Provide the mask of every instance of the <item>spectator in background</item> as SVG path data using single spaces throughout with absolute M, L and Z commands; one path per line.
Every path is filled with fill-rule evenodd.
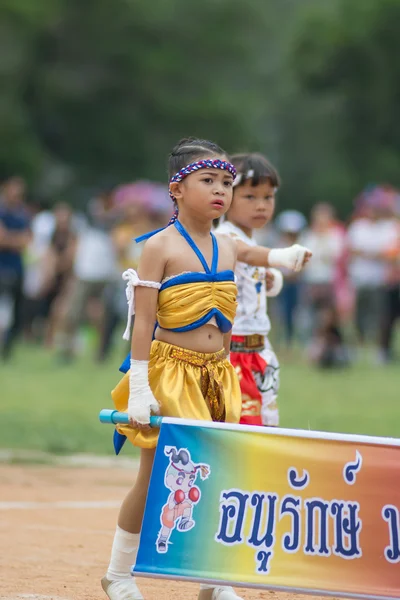
M 300 281 L 299 274 L 283 270 L 284 278 L 284 285 L 278 299 L 283 317 L 285 341 L 288 347 L 293 343 L 295 335 L 295 320 L 299 305 L 300 297 Z M 302 213 L 294 210 L 289 210 L 281 212 L 275 221 L 275 226 L 279 233 L 279 246 L 284 247 L 299 243 L 300 235 L 307 223 L 306 219 Z
M 347 232 L 347 244 L 349 252 L 349 276 L 355 291 L 355 323 L 360 343 L 372 341 L 376 344 L 378 340 L 378 332 L 381 321 L 381 316 L 385 308 L 385 286 L 388 274 L 388 265 L 384 255 L 395 242 L 397 234 L 396 226 L 392 218 L 387 219 L 387 213 L 382 210 L 374 195 L 366 197 L 356 217 L 350 225 Z
M 62 311 L 65 300 L 65 294 L 71 279 L 76 247 L 77 238 L 73 222 L 73 214 L 71 209 L 66 203 L 58 203 L 54 209 L 54 229 L 44 258 L 43 271 L 43 280 L 40 293 L 43 303 L 43 316 L 47 321 L 45 342 L 48 346 L 52 346 L 55 333 L 59 327 Z
M 23 291 L 23 278 L 24 274 L 23 253 L 30 241 L 29 218 L 24 201 L 25 197 L 25 183 L 21 177 L 11 177 L 3 183 L 1 188 L 0 205 L 0 293 L 5 321 L 3 326 L 5 330 L 1 345 L 1 354 L 3 359 L 9 359 L 14 343 L 21 328 Z
M 61 320 L 59 342 L 62 360 L 69 363 L 74 357 L 77 331 L 85 315 L 91 307 L 90 316 L 96 327 L 100 339 L 101 338 L 104 318 L 104 293 L 108 284 L 114 281 L 118 275 L 115 252 L 110 234 L 110 230 L 115 222 L 117 217 L 109 202 L 110 192 L 108 190 L 95 201 L 89 204 L 89 226 L 80 232 L 77 240 L 72 272 L 72 276 L 66 290 L 63 314 Z
M 135 238 L 152 229 L 165 226 L 172 215 L 173 206 L 166 186 L 145 180 L 123 184 L 117 187 L 113 196 L 113 209 L 120 218 L 111 231 L 111 236 L 116 255 L 118 272 L 116 281 L 109 282 L 105 292 L 105 317 L 99 353 L 99 360 L 105 360 L 108 356 L 112 347 L 113 336 L 119 323 L 125 320 L 126 312 L 126 296 L 125 292 L 126 284 L 122 279 L 122 273 L 129 268 L 136 269 L 143 247 L 143 243 L 137 244 Z
M 54 227 L 55 218 L 53 212 L 47 204 L 41 201 L 38 205 L 34 207 L 35 211 L 31 221 L 31 239 L 26 249 L 25 256 L 25 263 L 23 289 L 24 300 L 23 305 L 23 326 L 25 339 L 31 339 L 37 337 L 41 338 L 41 332 L 43 323 L 45 318 L 43 298 L 41 294 L 44 283 L 45 271 L 45 259 L 49 246 Z
M 303 232 L 299 241 L 313 252 L 313 261 L 304 272 L 302 277 L 304 284 L 303 291 L 305 298 L 305 302 L 309 310 L 309 330 L 314 330 L 320 326 L 320 312 L 324 309 L 335 305 L 335 282 L 338 265 L 344 243 L 344 236 L 335 223 L 333 206 L 325 203 L 315 205 L 311 213 L 310 226 Z
M 390 263 L 389 279 L 385 288 L 384 309 L 381 321 L 380 352 L 380 362 L 387 363 L 394 360 L 393 341 L 395 327 L 397 322 L 400 318 L 400 222 L 399 224 L 399 237 L 397 245 L 392 248 L 388 255 Z
M 54 231 L 55 223 L 55 216 L 53 211 L 48 202 L 40 201 L 31 222 L 31 226 L 32 236 L 31 245 L 42 248 L 47 249 L 52 235 Z
M 119 219 L 118 209 L 115 204 L 114 199 L 114 187 L 110 186 L 103 190 L 94 198 L 89 201 L 88 206 L 88 213 L 93 226 L 101 230 L 110 232 Z
M 393 226 L 393 239 L 391 244 L 388 244 L 388 248 L 384 253 L 384 257 L 387 262 L 387 273 L 384 290 L 384 308 L 381 319 L 380 352 L 379 358 L 382 363 L 387 363 L 394 360 L 393 341 L 395 327 L 397 322 L 400 318 L 400 195 L 394 190 L 388 190 L 385 202 L 381 208 L 383 213 Z M 397 215 L 396 214 L 396 204 L 399 203 Z
M 122 273 L 129 268 L 137 268 L 143 245 L 135 243 L 135 238 L 154 228 L 154 221 L 145 203 L 134 199 L 130 199 L 118 205 L 121 221 L 115 225 L 111 232 L 111 237 L 117 262 L 116 273 L 117 279 L 109 283 L 105 292 L 105 314 L 99 353 L 99 360 L 105 360 L 108 356 L 112 346 L 112 342 L 115 330 L 119 323 L 124 321 L 126 314 L 126 297 L 125 292 L 126 282 L 122 280 Z
M 335 307 L 331 305 L 325 305 L 320 311 L 318 326 L 310 346 L 310 358 L 312 363 L 322 368 L 331 368 L 344 367 L 350 365 L 350 358 L 348 349 L 344 343 L 339 316 Z

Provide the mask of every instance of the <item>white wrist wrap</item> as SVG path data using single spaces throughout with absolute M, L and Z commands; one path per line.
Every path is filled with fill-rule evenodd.
M 268 260 L 269 266 L 274 267 L 283 267 L 291 270 L 297 272 L 301 270 L 303 266 L 305 255 L 309 250 L 303 246 L 296 244 L 288 248 L 278 249 L 271 249 L 269 253 Z
M 159 412 L 160 407 L 151 390 L 148 379 L 148 367 L 149 361 L 142 361 L 131 359 L 130 363 L 129 382 L 129 389 L 128 412 L 129 417 L 138 423 L 147 425 L 150 421 L 151 412 L 155 413 Z
M 273 274 L 274 278 L 272 288 L 266 291 L 268 292 L 266 293 L 267 297 L 274 297 L 278 295 L 281 291 L 283 286 L 283 277 L 282 272 L 276 269 L 272 268 L 271 269 L 267 269 Z

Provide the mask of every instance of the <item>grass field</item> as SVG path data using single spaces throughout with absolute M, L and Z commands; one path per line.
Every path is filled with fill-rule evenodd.
M 86 452 L 100 454 L 112 454 L 112 428 L 98 423 L 98 413 L 101 408 L 111 407 L 110 391 L 119 379 L 118 367 L 121 361 L 121 351 L 104 365 L 96 364 L 88 353 L 72 365 L 60 365 L 56 363 L 54 355 L 42 349 L 34 347 L 19 347 L 11 363 L 0 365 L 0 447 L 5 448 L 36 450 L 54 453 Z M 359 433 L 400 437 L 400 369 L 398 365 L 379 367 L 366 363 L 360 363 L 344 371 L 322 372 L 303 364 L 300 352 L 295 361 L 286 362 L 282 356 L 281 388 L 279 400 L 282 427 Z M 132 448 L 123 451 L 132 454 Z

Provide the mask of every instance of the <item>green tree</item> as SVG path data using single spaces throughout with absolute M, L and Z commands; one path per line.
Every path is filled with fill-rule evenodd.
M 52 5 L 51 0 L 36 0 L 35 11 L 30 3 L 19 0 L 17 6 L 9 0 L 0 10 L 8 19 L 6 27 L 15 44 L 8 54 L 20 57 L 15 69 L 7 63 L 7 103 L 1 110 L 1 119 L 8 128 L 8 136 L 14 152 L 3 149 L 0 162 L 28 172 L 39 182 L 46 169 L 61 166 L 74 177 L 75 183 L 91 183 L 102 179 L 115 180 L 142 177 L 165 178 L 165 158 L 171 146 L 182 136 L 197 135 L 213 139 L 230 149 L 252 138 L 251 123 L 252 108 L 258 101 L 254 91 L 254 39 L 263 33 L 262 13 L 258 0 L 250 0 L 244 9 L 240 0 L 205 0 L 201 3 L 188 3 L 181 0 L 154 0 L 151 4 L 144 0 L 60 0 Z
M 312 202 L 318 198 L 334 200 L 344 213 L 348 211 L 350 199 L 369 182 L 388 182 L 400 186 L 400 124 L 397 117 L 400 94 L 400 64 L 397 58 L 400 54 L 400 0 L 355 0 L 351 2 L 340 0 L 332 2 L 331 7 L 315 6 L 312 10 L 304 12 L 293 38 L 290 65 L 295 86 L 291 104 L 293 111 L 298 108 L 291 139 L 299 152 L 303 142 L 309 164 L 305 180 L 298 179 L 300 195 L 307 191 Z M 292 154 L 291 158 L 298 168 L 301 162 L 294 159 Z

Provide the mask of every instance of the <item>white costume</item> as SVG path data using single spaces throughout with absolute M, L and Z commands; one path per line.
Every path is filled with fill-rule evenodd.
M 269 268 L 275 275 L 274 289 L 267 294 L 266 285 L 266 279 L 267 269 L 263 267 L 254 267 L 241 262 L 237 262 L 235 273 L 236 282 L 238 290 L 238 306 L 232 331 L 231 360 L 239 377 L 242 394 L 242 410 L 241 423 L 275 426 L 279 425 L 279 416 L 277 402 L 279 383 L 279 363 L 267 337 L 270 331 L 271 326 L 267 311 L 267 295 L 276 295 L 280 292 L 283 280 L 280 272 Z M 225 221 L 218 226 L 216 233 L 229 235 L 242 241 L 249 246 L 257 246 L 257 243 L 240 229 L 228 221 Z

